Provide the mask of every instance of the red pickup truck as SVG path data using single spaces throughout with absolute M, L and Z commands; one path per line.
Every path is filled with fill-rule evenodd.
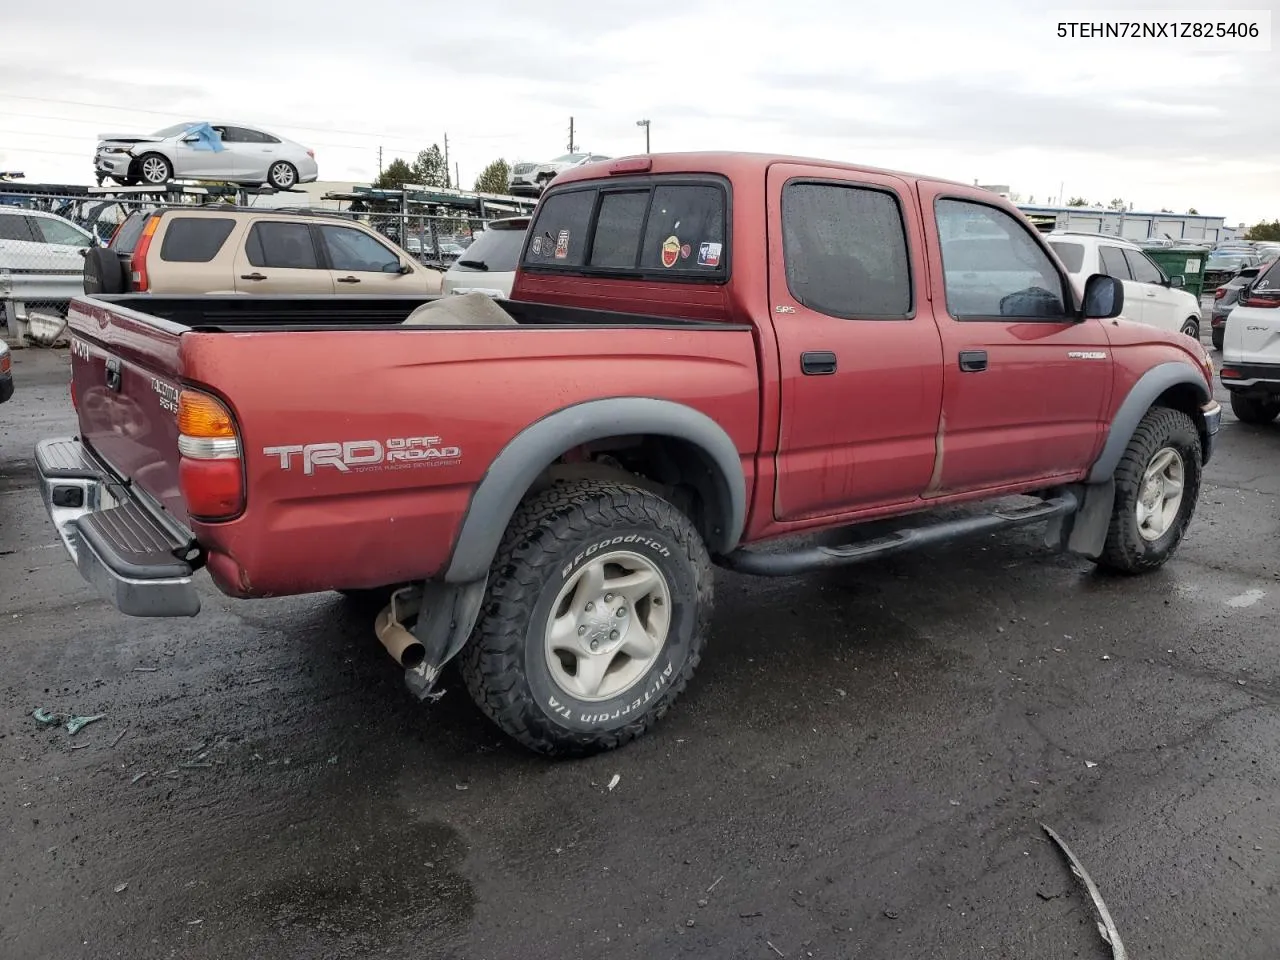
M 374 627 L 419 696 L 435 695 L 441 669 L 454 658 L 477 704 L 510 735 L 537 751 L 563 756 L 617 746 L 644 732 L 669 708 L 701 658 L 712 607 L 712 563 L 753 575 L 787 575 L 858 562 L 976 532 L 1043 520 L 1047 542 L 1128 574 L 1159 568 L 1176 549 L 1191 518 L 1220 419 L 1207 352 L 1189 337 L 1122 320 L 1123 286 L 1094 275 L 1078 300 L 1061 262 L 1015 207 L 985 190 L 939 180 L 822 161 L 735 154 L 681 154 L 598 162 L 561 175 L 541 199 L 526 239 L 512 297 L 479 326 L 402 322 L 445 301 L 364 298 L 99 296 L 76 299 L 69 312 L 79 437 L 43 441 L 36 450 L 43 498 L 80 571 L 128 615 L 196 615 L 198 568 L 234 598 L 396 588 Z M 847 536 L 803 536 L 840 527 Z

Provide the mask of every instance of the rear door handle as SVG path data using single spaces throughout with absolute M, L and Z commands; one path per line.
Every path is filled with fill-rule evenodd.
M 959 366 L 962 372 L 980 372 L 987 370 L 988 358 L 986 350 L 966 350 L 959 353 Z
M 336 282 L 343 283 L 357 283 L 361 282 L 360 278 L 352 276 L 337 278 Z
M 801 358 L 802 374 L 811 376 L 820 375 L 830 375 L 835 373 L 837 369 L 837 358 L 835 353 L 830 351 L 810 351 L 802 353 Z
M 105 367 L 105 377 L 108 388 L 116 392 L 120 391 L 122 384 L 122 379 L 121 362 L 119 358 L 111 357 L 106 360 Z
M 257 281 L 268 279 L 268 277 L 256 272 L 254 273 L 245 275 L 241 275 L 241 279 Z

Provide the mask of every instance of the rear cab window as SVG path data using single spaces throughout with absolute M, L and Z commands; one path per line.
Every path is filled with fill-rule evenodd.
M 716 175 L 668 175 L 576 183 L 549 194 L 539 205 L 525 245 L 522 266 L 532 272 L 560 272 L 681 281 L 723 282 L 729 274 L 729 189 L 726 181 Z
M 160 249 L 160 259 L 167 262 L 208 263 L 215 258 L 235 226 L 235 221 L 230 218 L 192 217 L 173 217 L 167 225 Z

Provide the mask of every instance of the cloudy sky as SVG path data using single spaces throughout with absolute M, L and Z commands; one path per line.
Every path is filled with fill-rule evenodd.
M 3 27 L 5 49 L 26 54 L 0 59 L 0 170 L 23 170 L 31 181 L 88 183 L 97 132 L 151 131 L 178 120 L 215 117 L 257 124 L 315 148 L 324 180 L 361 181 L 376 175 L 379 145 L 386 162 L 449 137 L 450 153 L 467 185 L 491 158 L 543 160 L 564 152 L 573 115 L 578 147 L 617 156 L 644 150 L 644 133 L 635 120 L 650 118 L 653 150 L 734 149 L 819 156 L 985 183 L 1011 184 L 1025 202 L 1083 195 L 1093 202 L 1123 197 L 1142 209 L 1196 209 L 1236 222 L 1280 217 L 1280 50 L 1205 52 L 1175 41 L 1063 40 L 1055 35 L 1056 11 L 1097 7 L 1095 3 L 873 3 L 863 0 L 685 0 L 675 3 L 563 0 L 553 3 L 311 0 L 305 4 L 221 0 L 216 15 L 174 4 L 151 24 L 89 0 L 60 0 L 55 21 L 42 4 L 9 3 Z M 1198 1 L 1199 12 L 1274 7 L 1274 0 Z M 1167 5 L 1116 0 L 1105 8 L 1111 18 Z

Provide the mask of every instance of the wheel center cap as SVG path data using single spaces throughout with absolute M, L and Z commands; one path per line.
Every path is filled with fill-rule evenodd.
M 601 599 L 595 602 L 592 610 L 584 613 L 579 623 L 586 628 L 581 640 L 592 655 L 603 655 L 611 653 L 621 643 L 629 622 L 629 613 L 623 605 L 608 603 Z

